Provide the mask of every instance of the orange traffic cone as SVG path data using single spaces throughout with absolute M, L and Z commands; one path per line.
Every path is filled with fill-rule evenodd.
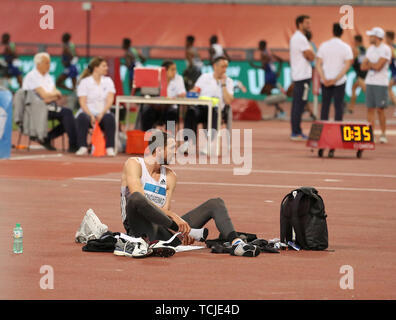
M 92 155 L 98 157 L 107 155 L 106 154 L 106 143 L 104 135 L 100 127 L 98 122 L 96 120 L 92 135 Z

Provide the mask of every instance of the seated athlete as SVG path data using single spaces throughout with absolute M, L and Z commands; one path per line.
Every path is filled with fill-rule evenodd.
M 128 251 L 128 244 L 117 243 L 124 248 L 117 248 L 115 254 L 137 257 L 149 255 L 152 247 L 156 252 L 156 246 L 163 244 L 167 240 L 172 238 L 174 247 L 181 244 L 188 245 L 192 244 L 195 240 L 204 241 L 207 236 L 207 228 L 202 229 L 210 219 L 214 219 L 216 226 L 222 237 L 228 240 L 232 245 L 231 255 L 255 257 L 261 252 L 258 247 L 244 242 L 238 237 L 228 213 L 223 200 L 219 198 L 209 200 L 187 213 L 181 217 L 171 210 L 171 200 L 176 184 L 176 175 L 173 170 L 166 166 L 172 159 L 175 152 L 175 140 L 162 131 L 156 131 L 150 139 L 149 144 L 150 155 L 140 158 L 131 157 L 125 163 L 123 170 L 121 182 L 121 213 L 124 226 L 128 235 L 135 238 L 144 238 L 149 240 L 139 242 L 139 253 L 135 255 Z M 164 256 L 173 255 L 175 251 L 167 253 L 162 251 L 159 255 Z M 148 241 L 155 241 L 161 240 L 149 246 Z M 173 234 L 180 233 L 182 241 Z M 131 251 L 135 250 L 132 245 Z

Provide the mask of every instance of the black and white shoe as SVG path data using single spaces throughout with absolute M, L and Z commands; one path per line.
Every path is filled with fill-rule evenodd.
M 132 242 L 134 247 L 132 253 L 132 257 L 135 258 L 144 258 L 153 255 L 153 251 L 149 246 L 149 245 L 148 241 L 144 238 L 140 237 L 141 238 L 138 238 Z
M 260 251 L 259 247 L 251 244 L 248 244 L 241 240 L 238 240 L 232 247 L 230 254 L 234 256 L 257 257 L 260 253 Z
M 180 235 L 180 233 L 175 233 L 170 239 L 166 241 L 162 240 L 158 240 L 151 243 L 149 248 L 153 250 L 153 256 L 165 257 L 169 257 L 174 255 L 176 252 L 176 247 L 181 244 Z

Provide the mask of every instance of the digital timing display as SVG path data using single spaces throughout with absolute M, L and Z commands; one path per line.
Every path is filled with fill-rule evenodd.
M 373 142 L 373 137 L 372 130 L 371 126 L 367 125 L 341 125 L 341 135 L 343 142 Z

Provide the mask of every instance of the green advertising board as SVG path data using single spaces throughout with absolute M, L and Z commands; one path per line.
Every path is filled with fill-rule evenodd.
M 226 74 L 235 81 L 240 81 L 247 89 L 246 94 L 237 88 L 235 89 L 235 98 L 242 98 L 258 100 L 263 100 L 265 96 L 259 94 L 264 84 L 265 74 L 263 69 L 254 67 L 247 61 L 231 61 Z M 33 56 L 20 56 L 15 64 L 20 68 L 24 75 L 34 67 Z M 291 83 L 290 68 L 289 63 L 283 63 L 280 74 L 279 81 L 286 90 Z M 51 61 L 50 74 L 54 79 L 62 73 L 63 69 L 60 56 L 52 56 Z M 352 68 L 347 74 L 346 93 L 346 101 L 350 100 L 353 83 L 356 75 Z M 124 95 L 130 94 L 128 83 L 128 72 L 126 66 L 121 65 L 120 70 L 121 77 L 123 81 Z M 180 59 L 175 61 L 179 75 L 186 69 L 186 61 Z M 148 59 L 144 66 L 160 66 L 163 61 L 162 59 Z M 84 58 L 79 58 L 77 65 L 80 74 L 86 66 L 88 61 Z M 357 102 L 362 104 L 365 100 L 364 94 L 359 87 L 357 90 L 358 95 Z M 19 88 L 16 79 L 10 79 L 10 89 L 14 91 Z M 203 73 L 212 71 L 212 67 L 207 65 L 207 61 L 204 61 L 205 65 L 202 69 Z M 65 84 L 71 88 L 71 82 L 69 78 Z M 309 98 L 311 102 L 313 97 L 311 91 Z M 259 62 L 255 62 L 255 65 L 259 66 Z

